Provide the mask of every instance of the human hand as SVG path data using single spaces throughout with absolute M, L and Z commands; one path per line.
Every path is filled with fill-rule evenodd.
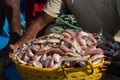
M 100 67 L 100 69 L 102 72 L 106 72 L 108 69 L 108 68 L 111 64 L 111 57 L 109 57 L 105 56 L 103 65 Z
M 101 71 L 106 71 L 107 69 L 112 67 L 113 65 L 119 67 L 120 69 L 120 55 L 116 55 L 118 56 L 106 57 L 103 65 L 104 66 L 99 67 L 101 68 Z
M 20 46 L 17 44 L 10 44 L 9 47 L 11 50 L 9 53 L 9 58 L 12 58 L 13 54 Z
M 106 62 L 105 60 L 103 66 L 100 67 L 100 69 L 102 72 L 106 72 L 107 71 L 109 66 L 111 65 L 111 61 L 106 60 Z
M 119 72 L 120 66 L 120 56 L 118 55 L 116 56 L 114 56 L 109 59 L 111 60 L 105 60 L 104 64 L 102 64 L 104 65 L 100 67 L 100 70 L 103 72 L 105 72 L 113 74 L 117 76 L 120 76 L 120 70 Z

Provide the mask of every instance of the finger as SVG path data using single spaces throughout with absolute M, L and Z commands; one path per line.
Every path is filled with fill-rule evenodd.
M 111 63 L 111 61 L 106 61 L 105 60 L 104 65 L 110 65 Z
M 11 50 L 15 51 L 16 50 L 20 47 L 18 44 L 13 44 L 15 45 L 11 44 L 9 46 Z
M 9 58 L 12 58 L 13 54 L 10 53 L 9 56 Z
M 104 65 L 100 67 L 99 66 L 100 71 L 102 71 L 103 72 L 108 70 L 108 66 Z
M 101 73 L 102 72 L 108 71 L 107 70 L 105 67 L 104 69 L 100 69 Z
M 99 67 L 100 71 L 106 71 L 111 63 L 110 61 L 105 61 L 103 65 Z
M 9 46 L 11 50 L 15 50 L 16 49 L 14 45 L 10 44 Z
M 99 68 L 108 68 L 108 65 L 104 65 Z
M 101 70 L 104 69 L 102 70 L 106 69 L 105 70 L 109 67 L 104 65 L 98 68 Z

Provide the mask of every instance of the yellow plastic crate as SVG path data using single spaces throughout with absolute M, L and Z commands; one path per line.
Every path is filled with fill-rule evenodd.
M 62 66 L 62 67 L 58 69 L 50 68 L 39 68 L 31 66 L 29 66 L 22 64 L 18 63 L 15 57 L 12 58 L 12 59 L 15 64 L 16 68 L 22 79 L 23 80 L 103 80 L 101 79 L 103 74 L 102 71 L 101 73 L 99 67 L 103 65 L 103 62 L 99 63 L 100 64 L 90 65 L 86 66 L 77 68 L 64 68 L 64 66 Z

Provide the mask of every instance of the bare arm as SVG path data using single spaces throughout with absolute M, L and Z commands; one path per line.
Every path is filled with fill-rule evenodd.
M 8 54 L 10 49 L 8 47 L 10 43 L 14 43 L 18 40 L 19 40 L 21 34 L 20 23 L 20 0 L 0 0 L 0 7 L 2 8 L 2 12 L 1 10 L 0 14 L 2 14 L 2 16 L 3 16 L 1 20 L 3 19 L 4 20 L 7 16 L 8 21 L 9 21 L 10 35 L 10 39 L 8 45 L 1 51 L 0 58 L 5 59 L 3 58 L 7 58 Z
M 20 0 L 5 0 L 5 12 L 8 18 L 10 26 L 10 43 L 15 43 L 19 38 L 21 34 L 20 21 Z
M 33 38 L 36 38 L 37 35 L 40 30 L 44 28 L 47 24 L 51 22 L 54 18 L 45 13 L 43 13 L 43 14 L 39 16 L 36 20 L 31 23 L 31 24 L 27 29 L 25 33 L 21 39 L 15 44 L 13 45 L 15 46 L 11 45 L 13 46 L 10 45 L 10 46 L 14 51 L 14 48 L 18 48 L 18 47 L 22 46 L 22 44 L 29 40 Z

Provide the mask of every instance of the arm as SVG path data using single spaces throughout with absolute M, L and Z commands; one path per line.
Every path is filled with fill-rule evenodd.
M 45 13 L 41 14 L 37 19 L 33 21 L 27 29 L 25 33 L 21 39 L 16 43 L 14 45 L 10 45 L 10 48 L 13 50 L 19 48 L 21 45 L 22 47 L 22 44 L 29 40 L 33 38 L 36 38 L 37 35 L 40 30 L 42 29 L 49 23 L 55 18 L 53 17 L 57 17 L 61 10 L 63 6 L 62 7 L 63 3 L 62 5 L 62 0 L 48 0 L 46 4 L 46 5 L 43 10 Z
M 21 34 L 20 21 L 20 0 L 5 0 L 5 12 L 9 21 L 10 31 L 10 39 L 9 43 L 14 43 L 19 39 Z
M 21 45 L 22 47 L 22 44 L 29 40 L 33 38 L 37 38 L 36 37 L 39 31 L 43 28 L 54 19 L 54 18 L 49 15 L 45 13 L 43 13 L 43 14 L 39 16 L 36 20 L 35 19 L 27 29 L 25 33 L 21 39 L 16 43 L 14 45 L 10 45 L 10 48 L 13 50 L 20 47 Z

